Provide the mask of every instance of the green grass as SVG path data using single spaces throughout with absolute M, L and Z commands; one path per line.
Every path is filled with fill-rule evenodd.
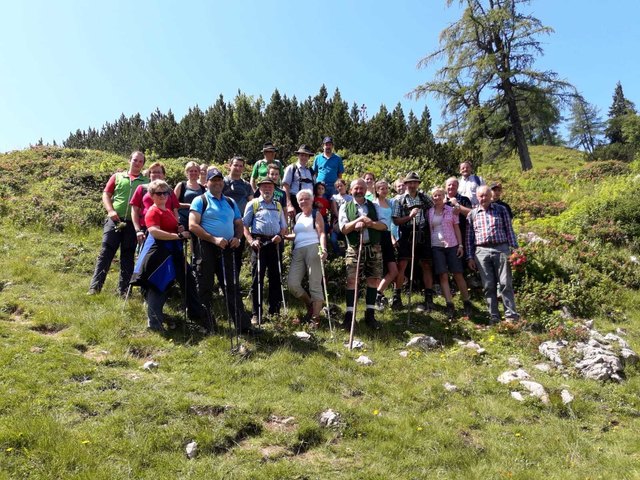
M 51 233 L 41 224 L 17 228 L 16 218 L 5 218 L 0 228 L 0 404 L 0 478 L 64 479 L 287 478 L 390 479 L 421 478 L 470 478 L 631 479 L 640 477 L 640 452 L 636 435 L 640 428 L 639 367 L 627 368 L 627 379 L 619 384 L 578 379 L 572 371 L 541 373 L 532 367 L 541 360 L 536 347 L 547 336 L 525 329 L 507 333 L 497 328 L 477 328 L 485 319 L 480 313 L 472 320 L 448 324 L 441 309 L 432 315 L 411 314 L 416 326 L 406 326 L 406 313 L 383 312 L 381 332 L 358 330 L 356 336 L 366 342 L 366 350 L 349 352 L 343 345 L 347 334 L 338 331 L 333 340 L 325 328 L 309 344 L 291 337 L 292 327 L 268 325 L 264 336 L 246 339 L 250 356 L 231 355 L 226 331 L 207 337 L 179 329 L 164 337 L 146 331 L 144 308 L 136 292 L 125 306 L 114 294 L 118 267 L 111 272 L 101 296 L 85 296 L 100 240 L 99 227 Z M 530 399 L 520 403 L 510 398 L 511 388 L 495 381 L 498 375 L 509 368 L 508 357 L 518 356 L 527 371 L 547 388 L 551 398 L 549 406 Z M 623 327 L 634 350 L 640 345 L 640 293 L 623 288 L 616 299 L 626 314 L 621 318 L 596 317 L 596 328 L 605 333 Z M 434 335 L 444 346 L 431 352 L 414 351 L 405 359 L 398 354 L 414 333 Z M 341 413 L 342 424 L 330 429 L 318 427 L 318 414 L 329 408 Z M 484 356 L 460 347 L 454 339 L 474 340 L 488 351 Z M 342 305 L 341 273 L 333 268 L 331 277 L 336 283 L 331 296 Z M 199 443 L 199 454 L 193 461 L 186 458 L 183 447 L 193 439 Z M 559 398 L 564 387 L 576 396 L 573 403 L 564 407 Z M 361 367 L 353 360 L 363 353 L 374 360 L 374 366 Z M 159 363 L 159 369 L 145 372 L 141 366 L 151 358 Z M 290 425 L 275 423 L 271 416 L 296 418 Z M 180 318 L 177 301 L 167 306 L 170 315 Z M 457 384 L 457 392 L 446 392 L 444 382 Z M 482 302 L 475 296 L 475 306 L 483 312 Z M 218 321 L 225 323 L 220 304 Z M 548 161 L 533 159 L 536 166 Z M 301 309 L 293 302 L 293 314 Z

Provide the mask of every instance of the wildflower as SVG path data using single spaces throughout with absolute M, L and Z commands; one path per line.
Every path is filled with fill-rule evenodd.
M 83 440 L 81 443 L 84 445 L 90 444 L 91 443 L 90 440 Z
M 521 437 L 521 435 L 518 431 L 517 433 L 515 433 L 516 438 L 517 437 Z
M 378 409 L 374 409 L 372 413 L 376 416 L 380 414 L 378 413 L 380 413 Z
M 419 426 L 418 428 L 417 426 L 417 431 L 422 431 L 423 429 L 423 427 Z
M 489 342 L 493 342 L 495 339 L 495 335 L 491 335 L 488 340 Z
M 13 451 L 13 447 L 8 447 L 7 449 L 6 447 L 6 452 L 10 453 L 11 452 Z

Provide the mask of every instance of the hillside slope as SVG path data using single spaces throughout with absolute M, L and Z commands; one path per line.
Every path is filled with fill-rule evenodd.
M 633 350 L 640 351 L 640 278 L 637 212 L 630 208 L 629 186 L 640 187 L 639 165 L 608 162 L 586 165 L 579 153 L 566 149 L 532 146 L 533 172 L 520 173 L 512 159 L 478 170 L 487 181 L 502 180 L 506 200 L 515 210 L 526 263 L 516 274 L 517 301 L 526 321 L 487 328 L 480 291 L 473 294 L 477 312 L 471 320 L 446 321 L 441 297 L 435 314 L 412 314 L 409 327 L 406 312 L 383 311 L 381 331 L 357 330 L 364 347 L 350 353 L 343 345 L 345 333 L 321 328 L 306 342 L 294 336 L 291 321 L 303 308 L 292 301 L 289 315 L 268 325 L 263 336 L 245 338 L 246 355 L 230 355 L 228 329 L 205 338 L 192 328 L 179 328 L 164 337 L 146 331 L 142 300 L 137 292 L 125 303 L 114 295 L 116 273 L 112 271 L 101 296 L 85 296 L 101 237 L 100 190 L 111 172 L 127 165 L 124 158 L 102 152 L 45 148 L 0 155 L 0 363 L 0 381 L 6 394 L 0 396 L 0 478 L 119 478 L 354 478 L 638 478 L 640 459 L 636 436 L 640 428 L 639 368 L 628 361 L 619 382 L 585 379 L 576 368 L 576 342 L 594 338 L 588 323 L 603 335 L 616 332 Z M 419 162 L 354 155 L 347 159 L 348 174 L 364 165 L 388 174 L 408 165 L 422 170 L 423 177 L 439 181 L 449 176 Z M 548 402 L 530 396 L 519 381 L 503 384 L 496 378 L 520 367 L 545 388 Z M 328 268 L 332 301 L 343 307 L 342 266 L 335 260 Z M 557 365 L 539 352 L 538 346 L 547 341 L 568 341 Z M 436 349 L 404 346 L 417 333 L 432 336 L 439 342 Z M 181 179 L 184 159 L 166 161 L 171 183 Z M 319 424 L 320 414 L 329 408 L 341 415 L 328 429 Z M 179 295 L 168 304 L 169 315 L 180 321 Z M 187 458 L 184 447 L 195 439 L 199 449 L 194 459 Z M 373 366 L 362 366 L 354 361 L 362 354 L 372 358 Z M 220 326 L 227 323 L 221 304 L 216 312 Z M 142 366 L 152 359 L 158 367 L 148 371 Z M 575 398 L 563 404 L 563 389 Z M 513 399 L 512 392 L 522 393 L 524 401 Z

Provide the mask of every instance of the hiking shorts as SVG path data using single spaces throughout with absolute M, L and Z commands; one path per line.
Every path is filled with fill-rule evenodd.
M 412 258 L 412 248 L 411 235 L 407 236 L 402 236 L 398 242 L 398 259 L 400 260 L 404 259 L 407 260 Z M 432 256 L 430 241 L 423 242 L 415 241 L 415 258 L 422 260 L 430 260 Z
M 360 263 L 360 271 L 364 274 L 365 278 L 377 278 L 379 279 L 383 277 L 383 269 L 382 250 L 380 245 L 363 245 Z M 350 246 L 347 249 L 345 257 L 345 262 L 347 278 L 355 277 L 357 265 L 358 249 Z
M 459 273 L 463 272 L 463 267 L 462 260 L 457 255 L 458 246 L 446 248 L 444 247 L 432 247 L 433 261 L 433 265 L 436 275 L 439 275 L 443 273 Z

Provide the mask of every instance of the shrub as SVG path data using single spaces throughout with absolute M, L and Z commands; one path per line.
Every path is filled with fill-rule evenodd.
M 581 180 L 591 181 L 599 180 L 605 177 L 629 174 L 631 170 L 629 165 L 621 161 L 612 160 L 608 161 L 604 161 L 588 163 L 580 170 L 576 173 L 576 177 Z

